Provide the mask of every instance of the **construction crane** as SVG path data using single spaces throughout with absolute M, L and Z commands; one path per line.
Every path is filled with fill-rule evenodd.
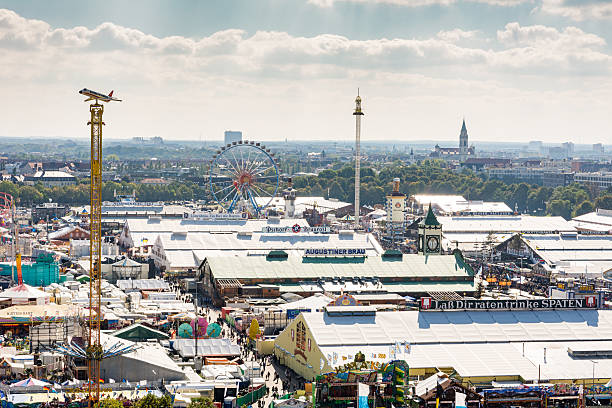
M 101 249 L 102 245 L 101 226 L 102 182 L 102 132 L 104 107 L 99 102 L 121 101 L 112 97 L 113 91 L 108 96 L 85 88 L 78 93 L 88 97 L 85 101 L 95 101 L 90 106 L 90 120 L 87 124 L 90 126 L 91 140 L 90 167 L 90 279 L 89 312 L 87 345 L 85 352 L 88 368 L 88 387 L 89 407 L 92 408 L 97 405 L 100 399 L 100 370 L 101 362 L 104 357 L 104 352 L 100 337 L 101 315 Z

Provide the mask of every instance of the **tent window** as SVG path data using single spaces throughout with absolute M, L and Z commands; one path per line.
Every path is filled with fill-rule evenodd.
M 305 336 L 306 338 L 305 331 L 305 327 L 303 323 L 304 322 L 299 322 L 297 326 L 296 344 L 299 349 L 304 350 L 305 350 Z

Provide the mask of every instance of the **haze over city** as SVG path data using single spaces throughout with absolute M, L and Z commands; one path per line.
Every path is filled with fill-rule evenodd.
M 84 87 L 111 92 L 125 101 L 107 108 L 105 139 L 160 136 L 165 139 L 220 140 L 225 129 L 241 129 L 249 140 L 351 140 L 354 136 L 352 109 L 358 86 L 364 99 L 363 141 L 456 140 L 464 116 L 473 141 L 528 141 L 592 143 L 607 142 L 612 123 L 611 36 L 612 5 L 609 1 L 529 0 L 285 0 L 204 2 L 134 1 L 81 2 L 64 0 L 46 4 L 23 1 L 0 1 L 0 80 L 3 92 L 0 113 L 0 135 L 8 137 L 87 137 L 87 108 L 77 91 Z

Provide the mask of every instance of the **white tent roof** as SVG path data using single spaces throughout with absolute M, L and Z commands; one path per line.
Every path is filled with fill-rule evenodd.
M 22 284 L 8 289 L 0 293 L 0 297 L 12 299 L 28 299 L 45 298 L 49 298 L 52 296 L 44 292 L 26 284 Z
M 442 230 L 446 233 L 469 233 L 473 232 L 490 233 L 539 233 L 576 232 L 575 228 L 567 221 L 561 217 L 544 217 L 520 215 L 518 216 L 466 216 L 444 217 L 437 217 L 438 221 L 442 224 Z
M 377 312 L 375 316 L 330 316 L 320 312 L 302 313 L 316 341 L 319 346 L 386 345 L 407 341 L 411 344 L 480 343 L 523 341 L 577 341 L 585 339 L 593 340 L 612 341 L 612 310 L 548 310 L 544 311 L 488 311 L 427 312 L 411 311 Z
M 137 279 L 133 280 L 117 280 L 117 287 L 123 291 L 128 289 L 145 290 L 169 290 L 169 285 L 166 281 L 159 279 Z
M 292 302 L 278 305 L 278 307 L 284 310 L 295 309 L 302 309 L 319 310 L 334 300 L 331 298 L 321 293 L 317 293 L 312 296 Z
M 129 258 L 126 258 L 113 263 L 113 266 L 122 266 L 126 267 L 141 266 L 143 265 Z
M 231 343 L 229 339 L 222 338 L 220 339 L 198 339 L 197 341 L 198 351 L 197 349 L 198 355 L 207 356 L 238 356 L 241 352 L 240 346 Z M 182 357 L 193 357 L 195 354 L 195 339 L 179 339 L 174 340 L 174 347 Z
M 612 360 L 594 354 L 585 358 L 572 357 L 570 350 L 603 354 L 612 352 L 612 310 L 568 310 L 564 311 L 434 312 L 378 312 L 376 316 L 326 316 L 322 313 L 302 313 L 311 332 L 329 364 L 341 365 L 351 360 L 357 352 L 363 352 L 370 361 L 386 362 L 391 358 L 403 359 L 413 368 L 452 367 L 462 377 L 520 376 L 526 381 L 541 380 L 561 380 L 591 378 L 595 366 L 595 378 L 609 378 L 612 371 Z M 399 342 L 400 348 L 394 347 Z

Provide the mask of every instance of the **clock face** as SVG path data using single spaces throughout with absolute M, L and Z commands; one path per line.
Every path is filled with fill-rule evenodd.
M 431 236 L 427 238 L 427 248 L 429 252 L 437 252 L 438 250 L 439 242 L 437 237 Z

